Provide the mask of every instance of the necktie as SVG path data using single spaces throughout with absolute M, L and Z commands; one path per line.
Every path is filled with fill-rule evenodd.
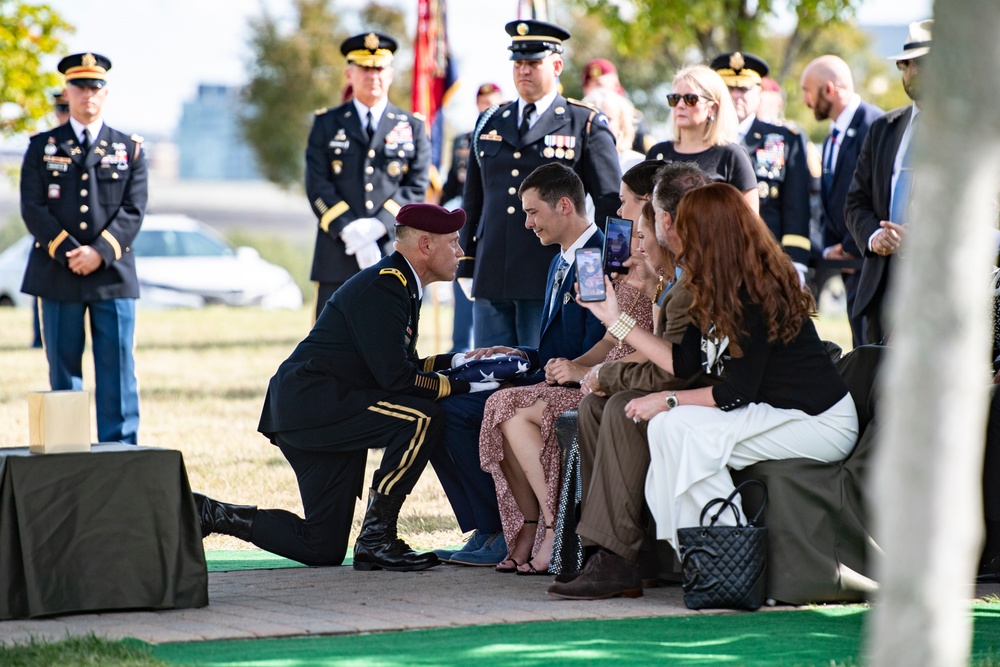
M 901 161 L 900 170 L 893 189 L 890 210 L 890 221 L 901 224 L 908 222 L 912 192 L 914 175 L 911 164 L 912 150 L 918 128 L 916 124 L 918 117 L 914 117 L 911 121 L 910 137 Z
M 373 137 L 375 132 L 373 120 L 373 116 L 370 109 L 367 114 L 367 118 L 366 131 L 370 142 Z
M 88 154 L 91 146 L 91 140 L 90 136 L 89 129 L 85 129 L 83 134 L 83 138 L 81 142 L 81 147 L 84 154 Z
M 529 121 L 536 108 L 535 103 L 527 103 L 523 109 L 519 127 L 519 136 L 522 137 L 526 134 L 529 128 Z
M 834 154 L 839 132 L 838 128 L 833 128 L 827 143 L 827 152 L 824 160 L 823 167 L 822 182 L 824 195 L 828 196 L 831 189 L 834 169 Z
M 553 282 L 548 310 L 550 315 L 554 312 L 562 285 L 565 278 L 570 267 L 569 263 L 565 259 L 561 257 L 555 273 Z

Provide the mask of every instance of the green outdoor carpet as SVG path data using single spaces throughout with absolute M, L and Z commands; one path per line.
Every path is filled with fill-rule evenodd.
M 617 620 L 554 622 L 484 626 L 346 636 L 167 644 L 151 647 L 155 656 L 166 663 L 208 667 L 369 667 L 456 667 L 470 665 L 501 665 L 505 667 L 552 667 L 595 664 L 662 665 L 685 667 L 801 667 L 860 664 L 863 622 L 869 610 L 861 605 L 776 612 Z M 975 621 L 974 656 L 1000 655 L 1000 605 L 979 604 L 972 607 Z
M 206 550 L 205 554 L 208 572 L 263 569 L 274 569 L 298 567 L 306 567 L 302 564 L 258 549 L 250 549 L 248 550 Z M 352 558 L 349 554 L 344 564 L 352 564 Z

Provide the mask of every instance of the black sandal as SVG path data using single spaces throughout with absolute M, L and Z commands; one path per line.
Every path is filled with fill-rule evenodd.
M 498 573 L 508 574 L 517 572 L 520 565 L 517 560 L 508 554 L 503 560 L 498 563 L 494 569 Z M 507 562 L 508 560 L 514 564 L 514 568 L 503 568 L 500 566 Z M 539 520 L 525 520 L 522 522 L 526 525 L 537 524 Z
M 517 569 L 516 571 L 517 575 L 524 576 L 549 576 L 550 574 L 548 568 L 541 570 L 536 569 L 533 563 L 533 558 L 527 561 L 526 564 L 529 570 L 523 570 Z M 554 526 L 546 524 L 544 526 L 545 530 L 554 530 Z

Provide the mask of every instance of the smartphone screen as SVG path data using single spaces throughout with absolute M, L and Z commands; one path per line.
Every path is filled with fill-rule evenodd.
M 604 272 L 602 266 L 602 250 L 597 248 L 581 248 L 576 250 L 575 259 L 577 271 L 577 281 L 579 286 L 580 300 L 586 302 L 603 301 L 606 297 L 604 278 Z
M 623 274 L 628 272 L 628 267 L 623 265 L 630 255 L 633 221 L 608 216 L 607 220 L 604 253 L 604 271 L 609 274 L 614 273 Z

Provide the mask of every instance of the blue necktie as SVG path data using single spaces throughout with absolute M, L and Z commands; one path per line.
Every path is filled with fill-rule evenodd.
M 559 263 L 555 272 L 548 310 L 550 315 L 554 312 L 558 299 L 559 293 L 570 266 L 564 258 L 560 257 Z
M 911 130 L 909 140 L 901 162 L 900 170 L 892 194 L 890 212 L 890 221 L 900 224 L 904 224 L 909 221 L 910 206 L 912 193 L 914 173 L 911 164 L 912 149 L 916 136 L 917 127 L 916 122 L 917 118 L 915 116 L 911 121 Z
M 833 158 L 839 132 L 838 128 L 833 128 L 827 143 L 827 151 L 823 165 L 822 184 L 823 188 L 824 198 L 828 198 L 831 187 L 834 173 L 834 160 Z

